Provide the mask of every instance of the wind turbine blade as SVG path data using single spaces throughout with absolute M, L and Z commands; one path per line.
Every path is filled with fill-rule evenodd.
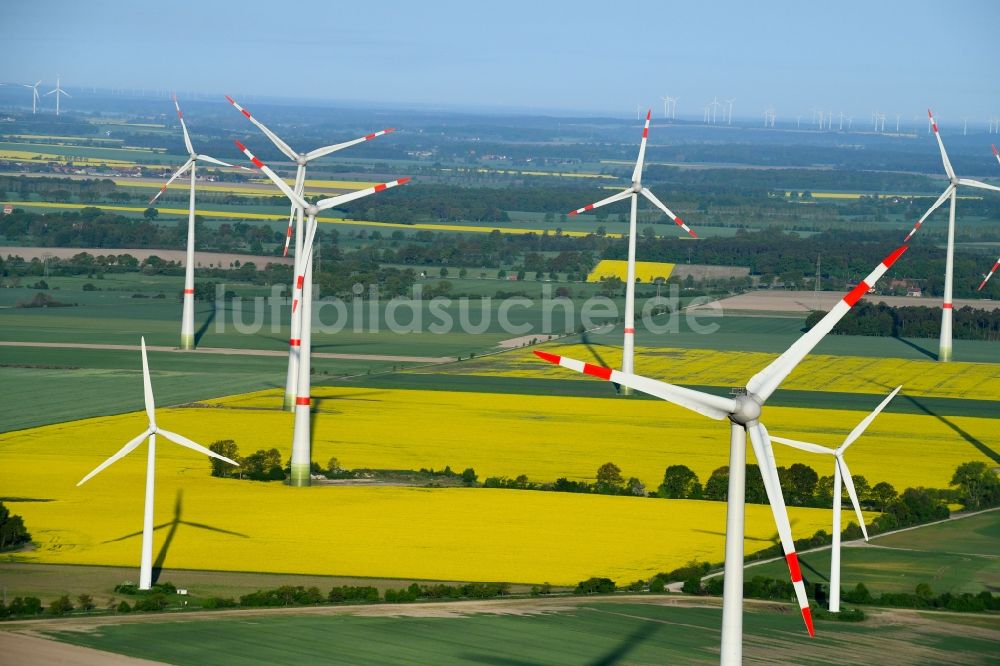
M 194 157 L 199 160 L 221 166 L 240 169 L 246 171 L 253 171 L 249 168 L 241 165 L 234 165 L 203 154 L 199 154 Z
M 813 453 L 835 455 L 835 450 L 815 444 L 776 436 L 769 437 L 773 442 L 777 442 L 793 448 Z
M 927 218 L 950 197 L 955 188 L 955 184 L 949 184 L 949 185 L 939 198 L 935 202 L 924 214 L 918 221 L 909 233 L 904 240 L 904 243 L 908 242 L 911 237 L 917 232 Z
M 59 92 L 64 95 L 68 97 L 71 97 L 71 95 L 67 92 L 64 90 L 60 89 Z
M 346 148 L 352 146 L 371 140 L 375 138 L 395 131 L 395 128 L 388 128 L 366 135 L 360 138 L 341 143 L 323 147 L 314 150 L 307 153 L 305 157 L 308 162 L 318 158 Z
M 194 161 L 194 159 L 189 158 L 166 182 L 161 188 L 150 200 L 148 205 L 151 206 L 167 189 L 170 184 L 176 179 L 185 173 L 190 168 Z
M 971 179 L 960 178 L 958 181 L 960 185 L 969 186 L 984 189 L 996 191 L 1000 191 L 1000 187 L 999 187 Z
M 226 457 L 222 456 L 199 444 L 181 435 L 162 429 L 158 429 L 156 433 L 172 441 L 177 444 L 181 445 L 203 454 L 223 461 L 235 466 L 239 466 L 238 463 Z
M 316 208 L 321 211 L 329 209 L 382 191 L 388 189 L 405 184 L 412 179 L 409 177 L 405 177 L 393 181 L 376 185 L 372 187 L 342 195 L 320 200 L 316 204 Z
M 687 232 L 692 238 L 699 238 L 696 234 L 682 219 L 677 216 L 666 206 L 647 188 L 643 188 L 641 192 L 646 198 L 659 208 L 679 226 Z
M 866 294 L 909 247 L 904 244 L 889 255 L 863 280 L 856 285 L 854 289 L 843 297 L 815 326 L 802 336 L 787 350 L 774 361 L 751 378 L 746 387 L 749 393 L 756 395 L 763 404 L 802 360 L 832 329 L 855 304 L 859 300 Z
M 806 593 L 785 504 L 782 493 L 767 431 L 759 421 L 746 427 L 748 432 L 761 473 L 781 543 L 793 586 L 804 622 L 810 636 L 815 636 L 810 606 Z
M 45 95 L 42 96 L 47 96 L 53 94 L 57 92 L 56 90 L 53 90 L 43 94 Z M 36 93 L 37 95 L 37 92 Z
M 285 183 L 283 179 L 251 153 L 244 144 L 237 140 L 235 144 L 251 161 L 257 167 L 295 204 L 305 209 L 310 206 L 304 199 Z
M 284 243 L 283 256 L 288 256 L 289 247 L 293 232 L 293 225 L 297 218 L 297 211 L 300 210 L 293 202 L 290 209 L 290 214 Z M 294 191 L 301 196 L 304 192 L 305 170 L 305 165 L 300 165 L 297 169 Z
M 175 94 L 173 99 L 178 117 L 182 128 L 185 145 L 189 155 L 194 155 L 195 153 L 187 130 L 182 111 L 181 111 Z
M 938 127 L 931 110 L 928 108 L 928 115 L 931 121 L 934 134 L 939 147 L 945 171 L 949 179 L 954 179 L 956 176 L 939 133 Z
M 127 455 L 140 445 L 144 439 L 154 432 L 153 428 L 149 428 L 126 444 L 117 452 L 102 463 L 77 483 L 77 488 L 114 463 Z
M 845 484 L 861 528 L 866 541 L 870 540 L 869 539 L 852 476 L 846 463 L 842 456 L 838 455 L 836 461 L 841 471 L 841 475 Z M 840 507 L 835 507 L 839 510 Z
M 574 216 L 594 209 L 605 205 L 626 199 L 634 193 L 630 188 L 617 194 L 597 202 L 575 210 L 568 213 L 569 216 Z
M 843 444 L 837 450 L 841 455 L 852 443 L 858 439 L 872 422 L 898 393 L 901 389 L 902 385 L 895 388 L 880 404 L 857 425 L 845 439 Z
M 662 382 L 637 375 L 624 373 L 604 367 L 594 365 L 562 356 L 536 350 L 534 353 L 541 359 L 563 367 L 632 388 L 717 420 L 724 419 L 735 410 L 736 405 L 734 400 Z
M 143 336 L 141 339 L 141 351 L 143 374 L 144 400 L 145 408 L 149 421 L 150 427 L 155 429 L 155 407 L 149 371 L 145 341 Z
M 1000 162 L 1000 152 L 995 145 L 996 144 L 991 144 L 992 151 L 998 162 L 999 164 Z
M 988 274 L 985 275 L 983 280 L 978 287 L 976 291 L 981 291 L 985 286 L 990 279 L 1000 266 L 1000 259 L 998 259 L 991 269 Z
M 281 139 L 264 125 L 252 116 L 249 111 L 242 107 L 232 98 L 226 94 L 225 98 L 250 121 L 264 133 L 285 156 L 294 161 L 298 159 L 298 154 Z
M 648 136 L 650 120 L 651 120 L 651 108 L 647 113 L 638 155 L 636 165 L 633 172 L 632 178 L 632 182 L 636 183 L 640 182 Z

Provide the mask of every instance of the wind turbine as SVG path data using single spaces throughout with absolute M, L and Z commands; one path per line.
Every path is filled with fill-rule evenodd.
M 67 97 L 71 97 L 65 90 L 61 89 L 60 84 L 60 79 L 61 78 L 57 77 L 57 83 L 56 88 L 44 94 L 47 95 L 56 94 L 56 116 L 60 115 L 60 95 L 66 95 Z
M 728 106 L 727 125 L 731 125 L 732 121 L 732 117 L 735 100 L 737 99 L 733 98 L 725 101 Z
M 1000 266 L 1000 257 L 998 259 L 987 274 L 985 274 L 983 280 L 978 287 L 976 291 L 981 291 Z M 1000 164 L 1000 152 L 995 145 L 991 144 L 994 156 Z
M 22 84 L 23 86 L 32 90 L 32 110 L 33 114 L 37 114 L 37 102 L 39 101 L 40 97 L 38 92 L 38 88 L 42 81 L 40 80 L 33 85 L 27 84 Z
M 155 448 L 157 434 L 161 435 L 172 442 L 236 466 L 236 462 L 212 451 L 183 436 L 158 427 L 155 421 L 155 409 L 144 338 L 141 338 L 141 350 L 145 408 L 149 422 L 148 428 L 126 444 L 117 452 L 84 477 L 77 485 L 78 487 L 111 465 L 129 454 L 148 438 L 148 447 L 144 511 L 139 590 L 150 590 L 152 582 L 152 549 L 154 500 Z
M 724 666 L 740 664 L 742 659 L 742 611 L 746 440 L 749 435 L 775 521 L 803 620 L 810 636 L 814 635 L 812 618 L 774 460 L 770 439 L 761 419 L 762 407 L 784 380 L 855 304 L 865 295 L 908 248 L 904 245 L 889 255 L 863 280 L 839 302 L 812 328 L 776 359 L 750 379 L 744 388 L 735 389 L 731 398 L 702 392 L 540 351 L 533 352 L 546 361 L 646 393 L 716 420 L 729 419 L 731 435 L 725 558 L 721 652 L 721 662 Z
M 832 449 L 812 443 L 772 436 L 771 440 L 807 452 L 834 456 L 834 477 L 833 490 L 831 568 L 829 582 L 829 612 L 836 613 L 840 611 L 841 535 L 842 486 L 845 484 L 866 542 L 868 535 L 851 473 L 843 456 L 847 448 L 860 437 L 871 423 L 903 387 L 898 386 L 868 415 L 852 430 L 838 448 Z
M 206 155 L 195 153 L 176 95 L 173 99 L 182 130 L 184 142 L 189 155 L 188 159 L 165 183 L 149 202 L 150 207 L 174 180 L 190 168 L 189 213 L 187 235 L 185 277 L 183 296 L 181 336 L 180 349 L 191 350 L 195 348 L 194 321 L 194 279 L 196 168 L 198 161 L 250 171 L 247 167 L 236 166 Z
M 976 180 L 960 178 L 954 172 L 938 130 L 938 126 L 930 109 L 928 109 L 928 116 L 938 143 L 945 172 L 950 182 L 944 192 L 919 220 L 906 237 L 904 243 L 910 240 L 930 214 L 934 212 L 945 200 L 950 199 L 943 306 L 938 361 L 949 362 L 952 357 L 952 309 L 955 220 L 957 190 L 960 185 L 996 191 L 1000 191 L 1000 187 L 993 186 Z
M 642 186 L 641 178 L 651 116 L 651 109 L 647 114 L 636 164 L 632 176 L 631 185 L 622 192 L 570 212 L 568 216 L 574 216 L 614 202 L 630 199 L 631 204 L 628 252 L 622 372 L 632 373 L 634 368 L 634 337 L 635 329 L 634 296 L 636 273 L 635 263 L 637 228 L 637 201 L 640 194 L 645 197 L 683 229 L 693 238 L 698 237 L 686 223 L 668 208 L 648 189 Z
M 262 131 L 282 153 L 297 165 L 294 192 L 302 199 L 304 192 L 307 166 L 311 161 L 343 149 L 395 131 L 395 127 L 384 129 L 347 142 L 321 147 L 305 153 L 296 152 L 286 143 L 227 94 L 226 99 L 252 123 Z M 295 402 L 300 340 L 299 319 L 295 315 L 296 306 L 294 302 L 290 326 L 289 355 L 283 406 L 286 411 L 294 411 Z M 295 227 L 295 249 L 293 271 L 297 281 L 302 281 L 302 269 L 301 262 L 303 229 L 303 209 L 292 202 L 283 255 L 287 256 L 294 223 Z
M 310 410 L 311 366 L 310 362 L 311 344 L 312 255 L 313 245 L 317 229 L 316 217 L 318 213 L 408 182 L 408 177 L 338 196 L 322 199 L 312 205 L 286 184 L 284 180 L 248 150 L 240 141 L 235 141 L 237 146 L 281 191 L 295 206 L 303 210 L 307 217 L 303 242 L 303 255 L 301 261 L 301 274 L 297 277 L 293 293 L 293 320 L 297 304 L 302 304 L 298 308 L 300 339 L 300 345 L 295 402 L 290 484 L 294 486 L 310 486 L 311 449 Z

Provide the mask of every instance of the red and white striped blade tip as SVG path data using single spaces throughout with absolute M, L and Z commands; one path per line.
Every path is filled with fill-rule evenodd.
M 651 118 L 651 109 L 648 109 L 647 112 L 646 120 L 649 121 Z
M 884 259 L 882 262 L 887 268 L 891 268 L 892 265 L 908 250 L 910 246 L 906 245 L 902 245 Z
M 996 144 L 991 144 L 992 152 L 993 150 L 994 155 L 999 156 L 1000 156 L 1000 152 L 995 145 Z
M 536 350 L 532 352 L 541 359 L 546 361 L 557 365 L 560 363 L 561 357 L 558 355 Z

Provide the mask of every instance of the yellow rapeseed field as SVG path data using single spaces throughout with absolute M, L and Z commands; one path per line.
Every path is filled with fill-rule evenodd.
M 654 490 L 668 465 L 685 464 L 705 481 L 714 469 L 728 464 L 728 426 L 661 401 L 617 398 L 608 384 L 609 398 L 598 398 L 363 388 L 321 387 L 314 390 L 320 414 L 314 432 L 314 460 L 324 463 L 335 455 L 346 468 L 417 469 L 423 467 L 463 469 L 472 466 L 481 477 L 528 475 L 533 481 L 552 481 L 559 477 L 593 481 L 597 468 L 608 460 L 617 463 L 625 476 L 636 476 Z M 997 449 L 994 420 L 968 417 L 947 417 L 947 423 L 928 415 L 883 413 L 851 449 L 851 471 L 874 482 L 886 480 L 901 490 L 908 486 L 946 487 L 957 464 L 972 460 L 991 461 L 962 437 L 957 428 Z M 185 432 L 207 439 L 215 436 L 201 427 L 220 421 L 244 450 L 255 440 L 286 448 L 290 443 L 290 415 L 260 409 L 280 406 L 280 392 L 267 391 L 208 401 L 230 409 L 195 413 Z M 776 407 L 767 407 L 763 419 L 773 433 L 835 447 L 867 412 Z M 826 475 L 828 460 L 794 450 L 779 449 L 776 453 L 780 466 L 802 461 Z M 190 410 L 169 410 L 180 417 Z
M 954 362 L 943 364 L 930 360 L 809 355 L 782 385 L 783 389 L 882 394 L 901 384 L 908 395 L 1000 400 L 1000 364 Z M 636 347 L 636 373 L 676 384 L 718 386 L 739 386 L 778 356 L 773 353 Z M 589 377 L 568 371 L 556 369 L 541 361 L 529 350 L 516 351 L 466 362 L 452 369 L 463 374 L 572 379 L 583 381 L 596 381 Z M 592 351 L 582 343 L 555 346 L 550 351 L 584 361 L 595 362 Z M 621 349 L 614 347 L 601 347 L 601 359 L 611 367 L 621 367 Z M 445 371 L 436 367 L 432 372 Z
M 623 281 L 627 281 L 627 270 L 628 262 L 623 260 L 605 260 L 599 262 L 587 277 L 587 282 L 599 282 L 602 278 L 617 277 Z M 659 278 L 666 280 L 670 276 L 675 265 L 672 263 L 650 262 L 636 261 L 636 277 L 638 281 L 650 283 Z
M 697 559 L 716 561 L 723 559 L 725 503 L 663 500 L 504 490 L 379 487 L 320 487 L 297 489 L 278 484 L 210 478 L 207 459 L 162 440 L 158 447 L 155 558 L 159 559 L 168 535 L 173 535 L 161 562 L 164 567 L 429 579 L 447 579 L 572 584 L 591 575 L 606 575 L 624 583 Z M 86 420 L 0 435 L 0 485 L 5 496 L 49 500 L 9 504 L 25 520 L 39 548 L 5 558 L 46 563 L 138 566 L 145 459 L 145 446 L 77 489 L 75 482 L 146 425 L 143 413 Z M 288 444 L 291 416 L 277 412 L 166 408 L 157 414 L 161 425 L 207 442 L 234 436 L 244 450 Z M 406 447 L 405 433 L 423 432 L 419 441 L 430 450 L 441 431 L 458 432 L 465 427 L 442 428 L 430 415 L 397 426 L 395 441 L 384 440 L 389 449 Z M 761 548 L 775 534 L 768 506 L 752 505 L 747 508 L 748 553 Z M 804 536 L 829 525 L 829 512 L 821 509 L 791 509 L 795 533 Z M 325 436 L 353 437 L 342 430 L 341 415 L 327 402 L 318 423 Z M 352 412 L 368 398 L 340 392 L 341 407 Z M 472 429 L 465 432 L 466 449 L 486 448 Z M 534 449 L 535 460 L 552 456 L 552 450 Z M 326 442 L 321 454 L 336 450 Z M 426 465 L 439 456 L 428 454 Z

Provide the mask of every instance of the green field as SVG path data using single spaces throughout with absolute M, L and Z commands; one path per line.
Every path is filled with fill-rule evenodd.
M 687 607 L 608 599 L 578 604 L 555 599 L 542 602 L 500 602 L 463 613 L 460 604 L 412 606 L 389 612 L 328 615 L 234 613 L 188 620 L 181 618 L 138 623 L 102 624 L 99 631 L 60 631 L 56 623 L 42 629 L 46 635 L 75 644 L 176 664 L 348 663 L 353 664 L 491 664 L 502 665 L 718 663 L 720 610 L 715 607 Z M 796 615 L 779 605 L 749 606 L 744 616 L 744 654 L 746 663 L 857 664 L 859 645 L 877 646 L 879 664 L 988 664 L 995 658 L 996 627 L 966 627 L 958 636 L 950 623 L 915 614 L 893 616 L 890 622 L 847 624 L 819 621 L 815 639 L 804 635 Z
M 936 594 L 947 592 L 966 592 L 977 593 L 985 589 L 993 591 L 1000 589 L 1000 558 L 997 553 L 997 544 L 1000 537 L 1000 511 L 996 511 L 875 538 L 866 546 L 862 542 L 845 547 L 842 551 L 842 589 L 848 589 L 862 582 L 876 595 L 880 592 L 914 592 L 918 583 L 928 583 Z M 808 586 L 815 582 L 827 583 L 830 565 L 830 550 L 801 553 L 799 557 Z M 787 569 L 782 561 L 748 568 L 747 576 L 760 575 L 781 578 L 787 575 Z

